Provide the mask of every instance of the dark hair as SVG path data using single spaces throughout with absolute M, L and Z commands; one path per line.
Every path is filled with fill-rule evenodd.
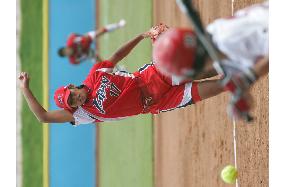
M 208 53 L 204 47 L 203 46 L 200 40 L 197 37 L 196 53 L 195 62 L 193 68 L 195 72 L 194 71 L 194 76 L 198 76 L 196 75 L 199 74 L 202 70 L 206 62 L 206 60 L 208 57 Z
M 76 86 L 76 88 L 81 89 L 85 86 L 82 84 L 83 85 Z
M 62 48 L 58 49 L 58 55 L 61 57 L 65 57 L 66 56 L 64 52 L 65 48 L 66 47 L 60 47 Z

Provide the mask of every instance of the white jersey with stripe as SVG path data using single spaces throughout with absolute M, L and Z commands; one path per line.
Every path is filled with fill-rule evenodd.
M 233 17 L 225 19 L 219 19 L 208 25 L 207 30 L 211 35 L 213 41 L 221 52 L 225 54 L 229 57 L 229 61 L 233 61 L 235 63 L 241 68 L 245 68 L 253 66 L 260 57 L 267 56 L 269 52 L 269 29 L 268 25 L 269 15 L 269 6 L 267 1 L 265 3 L 253 5 L 253 6 L 242 9 L 236 12 Z

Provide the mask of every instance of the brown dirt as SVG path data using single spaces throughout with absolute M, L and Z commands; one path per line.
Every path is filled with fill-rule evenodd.
M 226 110 L 227 104 L 229 99 L 228 94 L 225 93 L 215 97 L 186 108 L 161 114 L 154 117 L 155 163 L 155 187 L 167 187 L 193 186 L 195 187 L 228 186 L 221 181 L 219 175 L 223 167 L 228 164 L 234 164 L 233 143 L 233 124 L 231 119 L 227 117 Z M 239 186 L 261 186 L 265 187 L 268 186 L 268 153 L 269 149 L 268 142 L 268 75 L 257 82 L 252 89 L 252 93 L 255 97 L 255 108 L 252 112 L 256 119 L 252 124 L 248 125 L 241 122 L 237 121 L 237 160 L 239 175 Z M 155 0 L 153 10 L 154 24 L 163 22 L 171 26 L 189 26 L 185 17 L 179 10 L 174 0 Z M 207 24 L 218 17 L 230 16 L 232 12 L 232 6 L 231 1 L 225 0 L 195 0 L 194 2 L 201 14 L 203 22 Z M 239 9 L 259 1 L 247 0 L 235 0 L 233 6 L 235 11 Z

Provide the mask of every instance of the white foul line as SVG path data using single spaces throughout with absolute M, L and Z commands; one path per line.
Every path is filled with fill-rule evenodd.
M 234 117 L 233 119 L 233 136 L 234 150 L 234 163 L 236 170 L 237 168 L 237 152 L 236 137 L 236 122 Z M 238 187 L 238 179 L 236 179 L 236 187 Z
M 237 164 L 237 149 L 236 134 L 236 121 L 234 117 L 233 120 L 233 136 L 234 152 L 234 164 L 236 169 L 238 169 Z M 231 3 L 231 14 L 233 17 L 234 11 L 234 0 L 232 0 Z M 236 184 L 235 182 L 236 187 L 238 187 L 238 179 L 236 179 Z

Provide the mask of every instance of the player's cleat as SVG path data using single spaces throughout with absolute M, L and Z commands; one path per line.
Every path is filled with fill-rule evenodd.
M 118 27 L 121 28 L 125 26 L 126 25 L 126 21 L 123 19 L 121 19 L 118 23 Z
M 105 31 L 107 32 L 111 32 L 120 28 L 124 27 L 126 25 L 126 21 L 123 19 L 122 19 L 117 23 L 109 24 L 105 26 Z

